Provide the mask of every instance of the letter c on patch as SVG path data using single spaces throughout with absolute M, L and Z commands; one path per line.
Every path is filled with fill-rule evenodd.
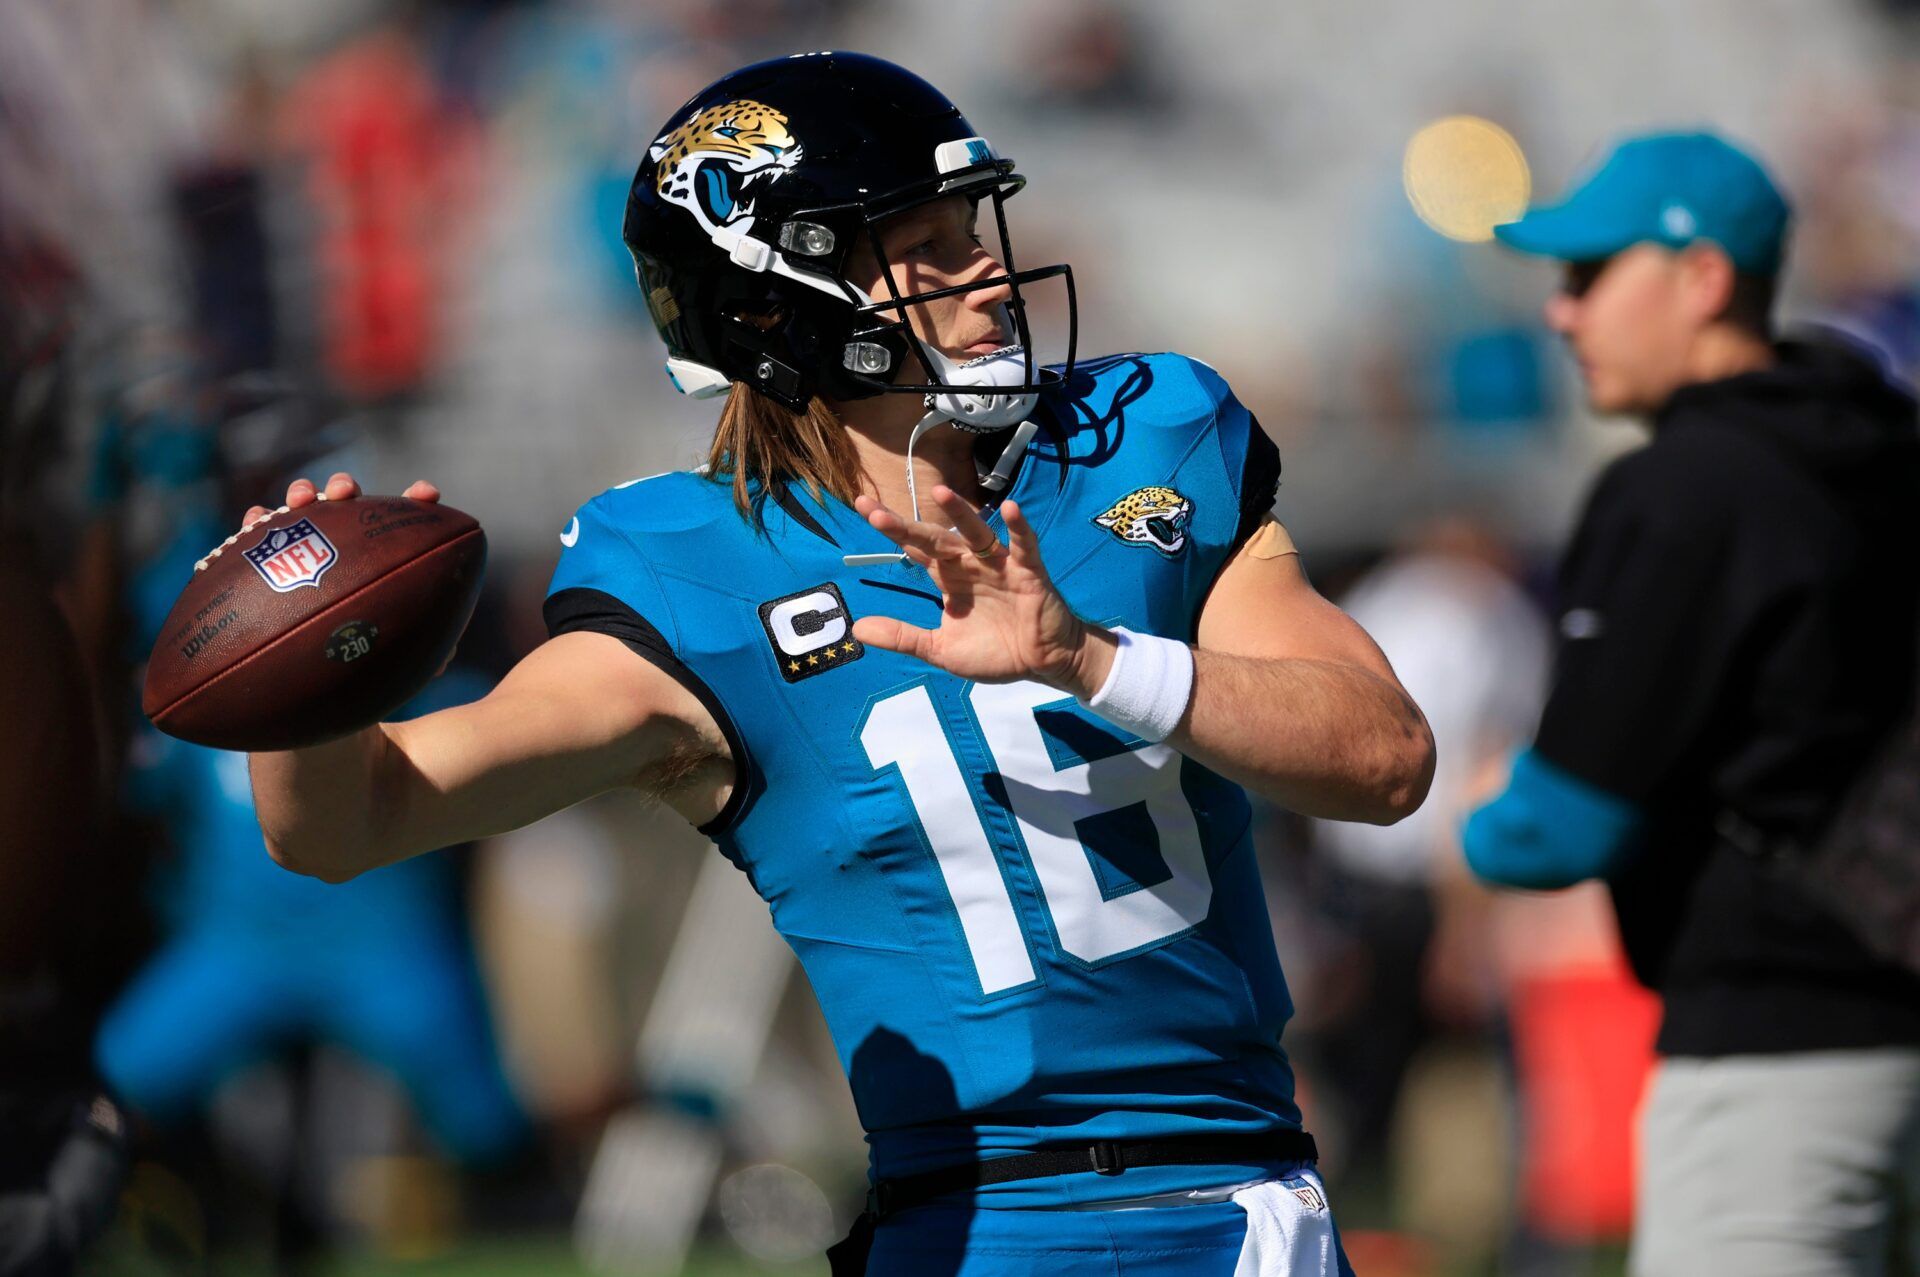
M 834 594 L 821 590 L 783 601 L 773 606 L 767 614 L 766 623 L 781 651 L 789 656 L 800 656 L 839 641 L 849 631 L 844 609 Z

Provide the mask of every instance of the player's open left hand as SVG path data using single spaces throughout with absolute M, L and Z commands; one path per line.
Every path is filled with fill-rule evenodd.
M 1090 677 L 1088 656 L 1095 630 L 1073 614 L 1047 575 L 1035 533 L 1017 504 L 1009 499 L 999 507 L 1009 535 L 1004 543 L 966 499 L 945 484 L 933 488 L 933 500 L 953 526 L 905 519 L 870 496 L 857 497 L 854 508 L 929 574 L 943 595 L 942 618 L 936 629 L 925 629 L 890 617 L 862 617 L 855 622 L 854 635 L 863 643 L 912 656 L 963 678 L 993 684 L 1032 678 L 1080 695 Z
M 327 481 L 323 490 L 307 478 L 297 479 L 290 484 L 285 497 L 285 506 L 289 509 L 297 509 L 321 499 L 344 500 L 361 496 L 361 488 L 355 479 L 347 472 L 336 472 Z M 421 479 L 410 485 L 402 495 L 411 499 L 426 502 L 438 502 L 442 496 L 436 486 Z M 243 519 L 243 532 L 275 512 L 263 506 L 256 505 L 249 508 Z

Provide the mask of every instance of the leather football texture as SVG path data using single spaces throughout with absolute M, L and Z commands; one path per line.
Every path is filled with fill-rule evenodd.
M 470 617 L 483 579 L 487 540 L 477 521 L 457 509 L 399 497 L 366 496 L 280 511 L 214 550 L 196 568 L 161 631 L 147 665 L 142 709 L 162 732 L 196 743 L 229 750 L 272 751 L 315 745 L 380 721 L 418 693 L 448 660 Z

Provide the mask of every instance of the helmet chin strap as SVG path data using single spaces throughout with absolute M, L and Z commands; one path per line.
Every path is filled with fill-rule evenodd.
M 1028 418 L 1038 401 L 1038 393 L 1009 394 L 998 388 L 1025 385 L 1028 379 L 1026 351 L 1015 343 L 958 364 L 939 350 L 921 348 L 932 364 L 937 383 L 970 389 L 928 395 L 928 407 L 949 419 L 959 429 L 981 433 L 1010 426 Z
M 1005 394 L 996 388 L 1026 384 L 1028 376 L 1025 349 L 1018 344 L 1005 346 L 974 359 L 956 363 L 940 351 L 922 346 L 922 352 L 932 363 L 936 381 L 946 385 L 980 388 L 978 392 L 954 391 L 927 395 L 927 411 L 910 433 L 905 455 L 907 486 L 915 522 L 921 519 L 913 462 L 913 449 L 928 430 L 944 422 L 969 433 L 979 434 L 1019 424 L 994 467 L 979 480 L 990 493 L 1004 489 L 1018 460 L 1038 429 L 1029 418 L 1038 401 L 1038 393 Z M 856 567 L 904 561 L 904 552 L 843 555 L 843 564 Z
M 1005 488 L 1018 460 L 1038 430 L 1037 423 L 1025 419 L 1016 428 L 992 470 L 980 477 L 981 484 L 990 492 L 998 492 Z M 906 478 L 914 521 L 922 519 L 917 496 L 917 485 L 912 461 L 914 447 L 928 430 L 939 424 L 948 423 L 972 433 L 982 433 L 995 427 L 964 426 L 937 408 L 929 410 L 916 425 L 910 434 L 906 450 Z M 869 566 L 903 561 L 908 557 L 902 552 L 843 555 L 843 564 L 852 567 Z M 1028 410 L 1037 396 L 1018 396 L 1029 401 Z

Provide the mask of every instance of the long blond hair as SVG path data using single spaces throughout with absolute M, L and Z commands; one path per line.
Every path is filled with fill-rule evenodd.
M 740 383 L 730 389 L 709 449 L 706 474 L 717 483 L 730 480 L 735 502 L 743 514 L 752 514 L 754 483 L 764 492 L 779 482 L 799 482 L 816 498 L 823 490 L 850 504 L 863 489 L 861 465 L 844 425 L 818 397 L 811 399 L 805 412 L 796 413 Z

